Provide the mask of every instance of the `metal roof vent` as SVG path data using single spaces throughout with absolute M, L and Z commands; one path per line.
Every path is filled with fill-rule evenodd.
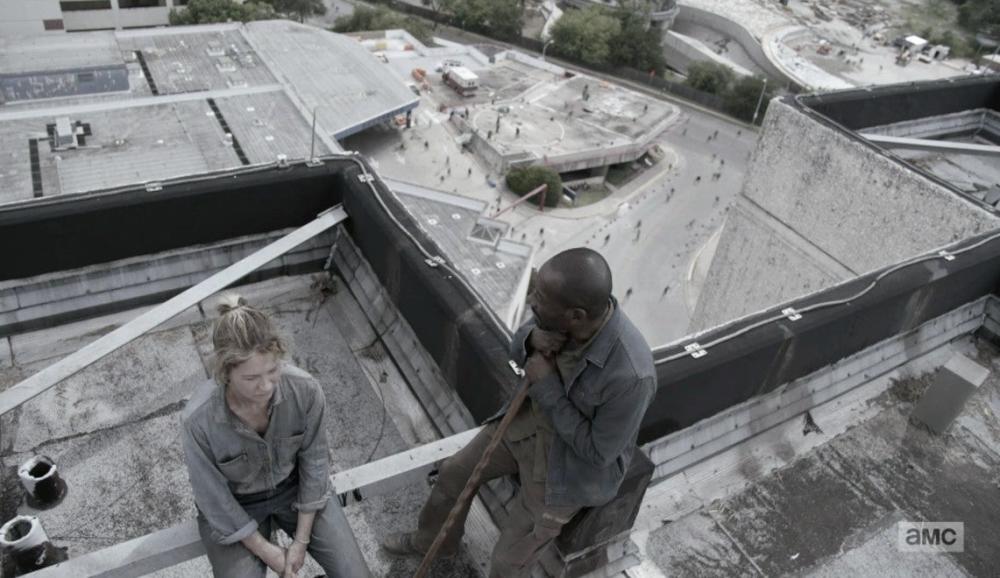
M 65 116 L 56 118 L 55 131 L 55 149 L 74 149 L 79 147 L 78 135 L 80 131 L 80 127 L 73 125 L 68 117 Z

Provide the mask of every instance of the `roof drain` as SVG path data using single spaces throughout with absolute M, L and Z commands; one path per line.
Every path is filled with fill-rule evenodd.
M 68 559 L 66 549 L 53 546 L 49 540 L 37 517 L 18 515 L 0 527 L 0 545 L 6 551 L 10 552 L 20 572 L 24 574 L 62 562 Z
M 39 510 L 49 509 L 59 504 L 67 493 L 67 484 L 59 475 L 54 461 L 46 456 L 34 456 L 19 467 L 18 474 L 22 485 L 27 493 L 27 502 L 30 507 Z

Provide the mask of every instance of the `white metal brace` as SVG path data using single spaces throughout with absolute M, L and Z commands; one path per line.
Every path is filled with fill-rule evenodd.
M 685 350 L 691 355 L 691 357 L 696 359 L 702 357 L 708 353 L 701 345 L 696 342 L 693 342 L 685 346 Z
M 794 307 L 789 307 L 782 310 L 782 314 L 786 317 L 791 321 L 795 321 L 799 320 L 803 317 Z

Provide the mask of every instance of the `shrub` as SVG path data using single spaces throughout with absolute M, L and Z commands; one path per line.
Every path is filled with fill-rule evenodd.
M 509 171 L 506 176 L 507 187 L 518 196 L 524 196 L 542 184 L 548 184 L 545 194 L 545 206 L 554 207 L 558 205 L 562 194 L 562 183 L 560 175 L 554 170 L 549 167 L 538 165 L 514 168 Z

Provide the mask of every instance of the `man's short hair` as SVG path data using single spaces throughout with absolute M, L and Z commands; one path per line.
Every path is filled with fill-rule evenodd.
M 560 280 L 554 296 L 566 307 L 583 309 L 590 319 L 596 318 L 606 311 L 612 292 L 612 275 L 607 261 L 597 252 L 588 248 L 573 248 L 557 254 L 543 265 L 557 275 Z

